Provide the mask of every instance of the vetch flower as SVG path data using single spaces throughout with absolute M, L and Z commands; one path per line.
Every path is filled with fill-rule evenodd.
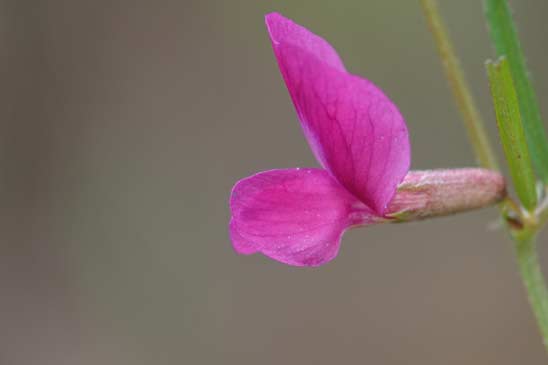
M 235 250 L 243 254 L 261 253 L 280 262 L 297 266 L 318 266 L 332 260 L 338 252 L 342 235 L 347 228 L 382 222 L 413 220 L 481 207 L 499 200 L 504 194 L 504 182 L 498 173 L 480 169 L 469 169 L 408 172 L 410 163 L 410 145 L 407 127 L 398 109 L 382 91 L 371 82 L 347 72 L 337 53 L 325 40 L 279 14 L 274 13 L 266 16 L 266 23 L 276 58 L 308 143 L 323 168 L 295 168 L 265 171 L 239 181 L 233 188 L 230 200 L 231 213 L 230 234 Z

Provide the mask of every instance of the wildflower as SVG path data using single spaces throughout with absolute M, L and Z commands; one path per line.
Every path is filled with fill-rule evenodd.
M 336 51 L 323 39 L 279 14 L 274 13 L 266 16 L 266 23 L 275 55 L 307 140 L 315 156 L 323 168 L 296 168 L 265 171 L 239 181 L 233 188 L 230 200 L 231 213 L 230 234 L 235 250 L 242 254 L 261 253 L 280 262 L 297 266 L 318 266 L 331 260 L 338 254 L 342 233 L 351 227 L 391 221 L 403 221 L 447 214 L 484 206 L 500 199 L 504 193 L 504 182 L 497 173 L 479 169 L 471 169 L 412 172 L 408 174 L 410 163 L 410 145 L 407 127 L 398 109 L 382 91 L 371 82 L 347 72 Z

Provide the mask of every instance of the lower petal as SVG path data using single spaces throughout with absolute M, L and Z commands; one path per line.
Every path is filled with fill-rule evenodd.
M 262 172 L 239 181 L 233 188 L 230 201 L 231 212 L 230 233 L 234 248 L 240 254 L 250 254 L 259 252 L 273 259 L 290 265 L 301 266 L 319 266 L 333 259 L 338 253 L 341 236 L 348 227 L 355 225 L 363 225 L 373 222 L 377 217 L 370 209 L 352 195 L 323 169 L 303 169 L 295 168 Z

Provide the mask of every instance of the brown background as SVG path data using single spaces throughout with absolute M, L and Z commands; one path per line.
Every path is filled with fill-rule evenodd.
M 317 166 L 300 132 L 295 114 L 278 71 L 263 24 L 263 14 L 276 9 L 321 34 L 334 44 L 352 72 L 363 75 L 381 86 L 400 107 L 412 134 L 413 168 L 469 166 L 474 162 L 417 1 L 344 0 L 262 1 L 39 1 L 11 0 L 2 3 L 0 12 L 2 125 L 1 138 L 2 239 L 0 261 L 0 364 L 354 364 L 541 364 L 547 361 L 516 271 L 511 244 L 502 231 L 490 229 L 498 214 L 494 209 L 416 224 L 379 226 L 347 232 L 340 255 L 329 265 L 313 270 L 290 268 L 258 256 L 242 257 L 233 253 L 227 234 L 229 190 L 235 181 L 256 171 L 277 167 Z M 492 55 L 478 0 L 446 1 L 441 3 L 465 68 L 499 152 L 483 62 Z M 541 100 L 548 100 L 546 0 L 512 1 Z

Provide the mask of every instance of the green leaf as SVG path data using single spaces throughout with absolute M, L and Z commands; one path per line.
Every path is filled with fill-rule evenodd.
M 525 60 L 507 0 L 485 0 L 485 13 L 491 36 L 498 56 L 506 56 L 509 64 L 517 93 L 526 136 L 536 172 L 544 183 L 548 185 L 548 140 L 543 126 L 539 108 L 537 98 L 530 79 Z
M 521 117 L 516 91 L 514 85 L 510 68 L 508 61 L 504 57 L 495 63 L 488 61 L 486 65 L 489 79 L 500 137 L 517 194 L 524 207 L 529 211 L 533 211 L 536 207 L 537 199 L 535 177 L 530 157 Z

